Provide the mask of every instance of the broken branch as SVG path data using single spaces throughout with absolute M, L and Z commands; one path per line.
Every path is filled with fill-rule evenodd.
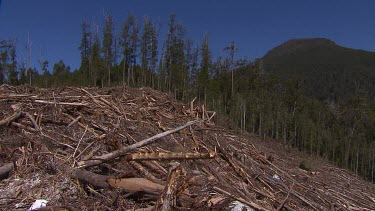
M 6 125 L 20 117 L 21 113 L 22 112 L 15 112 L 14 114 L 0 121 L 0 126 L 5 125 Z
M 141 147 L 148 145 L 160 139 L 161 138 L 171 134 L 179 131 L 183 129 L 199 122 L 198 120 L 194 121 L 191 121 L 182 126 L 180 126 L 174 129 L 158 134 L 147 139 L 141 141 L 134 144 L 120 149 L 104 155 L 96 157 L 90 160 L 82 161 L 78 163 L 79 168 L 87 167 L 92 166 L 98 165 L 104 162 L 121 156 L 126 154 L 126 153 L 135 149 Z
M 168 153 L 156 152 L 154 153 L 137 153 L 131 154 L 127 156 L 126 157 L 127 160 L 131 160 L 135 161 L 136 160 L 176 160 L 185 159 L 183 160 L 190 159 L 211 159 L 217 157 L 217 153 L 213 152 L 205 153 Z

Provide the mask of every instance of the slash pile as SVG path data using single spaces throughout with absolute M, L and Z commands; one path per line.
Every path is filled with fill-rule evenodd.
M 303 153 L 284 147 L 277 141 L 262 141 L 249 134 L 236 135 L 231 131 L 215 124 L 219 117 L 212 111 L 207 111 L 204 106 L 192 103 L 186 104 L 176 102 L 172 96 L 147 88 L 138 89 L 125 87 L 105 88 L 78 88 L 68 87 L 57 89 L 41 89 L 28 86 L 14 87 L 2 84 L 0 93 L 0 210 L 26 210 L 37 198 L 49 201 L 45 210 L 234 210 L 241 206 L 244 210 L 375 210 L 375 186 L 357 177 L 351 173 L 333 166 L 318 158 L 314 159 L 314 170 L 306 171 L 299 168 L 300 161 L 308 158 Z

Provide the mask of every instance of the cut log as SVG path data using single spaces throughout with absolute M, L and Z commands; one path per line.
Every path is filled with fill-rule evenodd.
M 126 156 L 126 159 L 130 161 L 145 160 L 178 160 L 185 159 L 183 160 L 190 159 L 211 159 L 217 157 L 217 153 L 213 152 L 205 153 L 166 153 L 156 152 L 154 153 L 137 153 L 131 154 Z
M 20 117 L 21 113 L 22 112 L 15 112 L 14 114 L 0 121 L 0 126 L 5 125 L 7 125 L 11 122 L 15 120 Z
M 153 210 L 156 211 L 170 211 L 175 210 L 176 205 L 177 197 L 180 193 L 184 191 L 186 180 L 185 182 L 186 171 L 180 165 L 176 165 L 170 169 L 169 176 L 168 174 L 167 184 L 164 189 L 157 202 Z
M 120 188 L 127 192 L 143 192 L 157 194 L 161 193 L 164 188 L 164 186 L 153 182 L 144 178 L 122 178 L 118 179 L 114 178 L 108 178 L 107 180 L 108 184 L 112 187 Z
M 122 156 L 131 151 L 140 147 L 142 147 L 150 144 L 168 135 L 172 134 L 192 125 L 197 123 L 201 121 L 197 120 L 195 121 L 191 121 L 182 126 L 180 126 L 174 129 L 158 134 L 147 139 L 141 141 L 129 146 L 124 147 L 120 149 L 104 155 L 93 158 L 94 159 L 78 162 L 78 167 L 81 168 L 98 165 L 106 161 Z
M 46 104 L 59 105 L 74 106 L 88 106 L 88 104 L 87 103 L 83 103 L 67 102 L 56 102 L 41 100 L 34 100 L 34 103 Z
M 107 181 L 107 179 L 110 177 L 102 175 L 101 175 L 86 171 L 78 169 L 74 169 L 72 172 L 71 176 L 83 182 L 88 183 L 92 185 L 96 188 L 109 188 L 110 186 Z

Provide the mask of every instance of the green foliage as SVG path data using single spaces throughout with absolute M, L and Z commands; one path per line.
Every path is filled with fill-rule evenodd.
M 1 41 L 0 42 L 0 83 L 8 83 L 13 85 L 17 85 L 18 83 L 18 73 L 16 69 L 17 69 L 16 53 L 16 41 L 14 40 L 3 40 Z

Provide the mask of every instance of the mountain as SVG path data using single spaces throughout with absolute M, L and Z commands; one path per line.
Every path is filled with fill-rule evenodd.
M 344 101 L 359 92 L 366 93 L 367 97 L 374 99 L 375 93 L 375 52 L 353 49 L 340 46 L 333 41 L 323 38 L 313 38 L 309 39 L 292 39 L 270 50 L 262 59 L 264 71 L 283 79 L 296 79 L 302 82 L 307 94 L 321 100 L 325 100 Z

